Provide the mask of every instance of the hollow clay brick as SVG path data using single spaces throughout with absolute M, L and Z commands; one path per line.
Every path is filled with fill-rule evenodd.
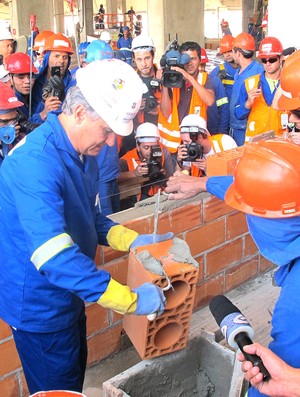
M 141 316 L 129 315 L 124 317 L 123 327 L 142 359 L 147 359 L 160 356 L 186 347 L 189 332 L 190 320 L 192 313 L 198 275 L 198 268 L 189 263 L 184 263 L 175 261 L 169 251 L 173 244 L 173 240 L 169 240 L 163 242 L 137 248 L 131 251 L 129 255 L 128 274 L 127 284 L 133 289 L 146 282 L 150 282 L 162 288 L 167 286 L 166 277 L 154 274 L 145 269 L 138 256 L 142 251 L 147 250 L 151 256 L 160 261 L 164 269 L 174 288 L 164 292 L 167 302 L 165 310 L 162 315 L 150 322 L 146 316 Z
M 244 151 L 244 146 L 233 149 L 215 154 L 207 157 L 207 176 L 216 176 L 233 175 L 236 165 L 238 161 L 242 155 Z

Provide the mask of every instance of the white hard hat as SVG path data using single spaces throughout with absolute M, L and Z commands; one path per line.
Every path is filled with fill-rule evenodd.
M 12 34 L 9 30 L 10 29 L 5 28 L 1 28 L 0 31 L 0 40 L 14 40 Z
M 190 127 L 197 127 L 206 131 L 208 133 L 206 120 L 202 117 L 198 115 L 194 114 L 190 114 L 186 116 L 185 116 L 182 121 L 180 125 L 180 132 L 182 133 L 186 132 L 190 132 Z
M 110 32 L 106 31 L 102 31 L 100 35 L 100 39 L 106 42 L 110 42 L 111 40 L 111 36 Z
M 155 49 L 153 41 L 149 36 L 143 35 L 137 35 L 132 41 L 132 51 L 146 51 L 150 52 L 151 50 L 155 51 Z
M 1 65 L 0 66 L 0 80 L 4 82 L 7 82 L 10 78 L 8 70 L 6 70 L 3 64 Z
M 142 95 L 147 92 L 147 88 L 133 68 L 128 64 L 117 59 L 105 59 L 103 60 L 97 60 L 88 64 L 85 68 L 80 68 L 76 73 L 77 84 L 88 103 L 109 126 L 116 134 L 124 136 L 129 135 L 133 129 L 133 124 L 132 120 L 138 112 L 141 104 Z M 103 79 L 98 77 L 103 75 Z
M 135 137 L 138 141 L 143 142 L 156 142 L 159 137 L 159 132 L 158 127 L 154 124 L 149 122 L 145 122 L 145 123 L 139 125 L 136 131 Z

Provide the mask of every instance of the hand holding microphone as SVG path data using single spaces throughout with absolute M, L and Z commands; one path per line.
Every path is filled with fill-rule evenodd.
M 228 343 L 234 349 L 240 348 L 248 362 L 249 361 L 255 366 L 259 367 L 260 371 L 263 375 L 263 379 L 264 381 L 268 380 L 270 376 L 261 359 L 258 355 L 246 353 L 244 350 L 244 346 L 253 344 L 251 339 L 254 335 L 254 332 L 248 321 L 243 315 L 237 307 L 233 305 L 229 299 L 222 295 L 218 295 L 211 299 L 209 306 L 210 310 Z

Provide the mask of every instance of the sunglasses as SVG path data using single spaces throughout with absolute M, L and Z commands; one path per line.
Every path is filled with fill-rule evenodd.
M 268 61 L 271 65 L 272 64 L 278 61 L 280 59 L 278 58 L 273 58 L 265 59 L 267 58 L 262 58 L 261 60 L 263 64 L 266 64 Z
M 300 120 L 300 109 L 295 109 L 297 110 L 292 110 L 289 112 Z

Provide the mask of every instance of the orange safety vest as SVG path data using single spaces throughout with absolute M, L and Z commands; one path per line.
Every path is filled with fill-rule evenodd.
M 285 112 L 276 110 L 271 106 L 268 106 L 264 98 L 263 94 L 260 94 L 255 100 L 249 114 L 248 118 L 246 131 L 245 142 L 249 141 L 249 138 L 268 131 L 274 130 L 276 136 L 281 136 L 287 129 L 282 127 L 281 118 Z M 260 79 L 260 74 L 249 77 L 245 81 L 245 86 L 248 93 L 251 89 L 258 86 Z
M 222 143 L 222 138 L 224 134 L 217 134 L 215 135 L 209 136 L 208 138 L 211 144 L 212 150 L 214 151 L 214 155 L 216 153 L 223 152 L 224 150 Z M 192 162 L 191 164 L 191 173 L 190 171 L 191 176 L 198 177 L 204 176 L 203 175 L 203 171 L 195 166 Z
M 171 153 L 175 153 L 181 141 L 180 135 L 179 124 L 178 106 L 180 98 L 180 88 L 172 88 L 173 95 L 172 106 L 172 111 L 168 119 L 164 117 L 160 109 L 158 119 L 158 127 L 160 131 L 160 141 Z M 193 87 L 189 111 L 189 114 L 198 114 L 206 120 L 207 118 L 206 112 L 207 110 L 207 106 L 200 97 Z M 199 72 L 197 81 L 200 85 L 205 86 L 208 76 L 207 72 Z
M 132 171 L 142 162 L 139 156 L 136 148 L 129 151 L 123 156 L 120 158 L 126 160 L 129 172 L 130 171 Z M 147 185 L 149 182 L 146 181 L 145 184 L 148 188 L 149 189 L 147 192 L 148 196 L 151 197 L 155 195 L 158 191 L 161 186 L 155 185 L 156 184 L 151 185 Z M 163 149 L 162 151 L 162 168 L 164 164 L 164 158 Z M 140 196 L 142 195 L 138 195 L 137 199 L 140 201 Z

